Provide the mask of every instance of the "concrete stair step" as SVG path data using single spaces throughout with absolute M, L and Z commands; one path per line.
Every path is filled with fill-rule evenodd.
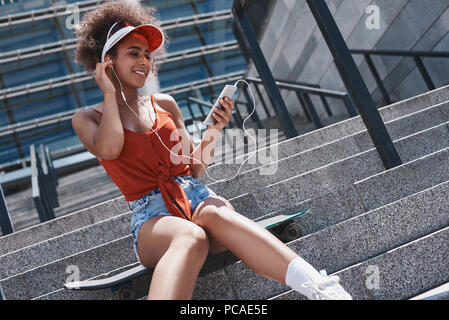
M 257 155 L 252 158 L 257 159 L 261 158 L 261 161 L 256 161 L 260 166 L 265 164 L 269 155 L 275 160 L 281 160 L 306 151 L 311 150 L 347 137 L 353 137 L 358 150 L 362 151 L 375 148 L 360 117 L 355 117 L 332 126 L 326 127 L 298 137 L 286 140 L 277 144 L 270 145 L 270 147 L 258 150 Z M 429 107 L 423 107 L 416 111 L 385 122 L 386 127 L 394 141 L 417 132 L 443 123 L 449 121 L 449 102 L 446 101 Z M 208 167 L 208 172 L 211 177 L 228 177 L 228 171 L 236 172 L 243 160 L 250 155 L 246 154 L 239 157 L 237 157 L 235 161 L 214 165 Z M 200 179 L 202 183 L 208 184 L 214 181 L 204 174 Z M 242 167 L 242 172 L 258 166 L 249 166 L 246 164 Z M 388 117 L 390 109 L 386 109 L 384 118 L 388 119 Z
M 442 285 L 432 289 L 410 299 L 411 300 L 449 300 L 449 282 Z
M 290 193 L 300 194 L 303 188 L 307 188 L 310 192 L 316 188 L 332 188 L 337 185 L 351 183 L 385 170 L 376 150 L 372 149 L 333 162 L 329 164 L 321 163 L 326 161 L 325 153 L 329 150 L 337 150 L 329 154 L 340 156 L 338 152 L 349 152 L 342 148 L 334 148 L 332 144 L 328 150 L 323 149 L 315 150 L 286 158 L 264 167 L 254 169 L 241 174 L 232 180 L 208 184 L 209 188 L 227 199 L 231 199 L 277 183 L 281 181 L 288 181 L 292 183 Z M 440 150 L 449 146 L 447 125 L 442 125 L 394 142 L 404 162 L 421 157 L 424 151 L 431 151 Z M 313 168 L 316 163 L 323 166 Z M 434 137 L 434 141 L 430 138 L 430 145 L 428 142 L 430 137 Z
M 6 236 L 0 237 L 0 256 L 20 249 L 51 238 L 57 237 L 64 234 L 116 216 L 130 211 L 126 202 L 123 196 L 95 205 L 49 221 L 35 225 Z
M 345 272 L 342 283 L 355 298 L 362 299 L 370 298 L 369 294 L 361 295 L 359 291 L 354 289 L 355 284 L 360 285 L 360 275 L 366 270 L 353 269 L 362 266 L 379 265 L 382 282 L 380 286 L 384 285 L 384 277 L 391 276 L 398 277 L 398 283 L 403 283 L 400 272 L 392 275 L 388 274 L 391 263 L 385 256 L 390 256 L 394 252 L 402 253 L 404 247 L 410 248 L 418 243 L 422 246 L 423 240 L 440 243 L 435 246 L 425 246 L 426 257 L 432 256 L 432 278 L 426 281 L 433 284 L 449 281 L 449 274 L 436 271 L 447 270 L 449 262 L 446 258 L 449 248 L 446 244 L 449 236 L 449 212 L 447 208 L 449 200 L 446 196 L 449 190 L 449 181 L 410 196 L 311 234 L 286 244 L 318 269 L 326 269 L 329 274 Z M 286 285 L 261 277 L 245 266 L 243 262 L 239 261 L 206 275 L 198 282 L 193 299 L 211 299 L 211 291 L 214 299 L 266 299 L 285 292 L 289 289 Z M 387 295 L 387 298 L 405 298 L 422 289 L 422 280 L 409 276 L 406 283 L 414 290 L 405 294 L 399 289 L 394 293 L 403 295 L 398 297 L 384 290 L 381 294 Z M 65 299 L 66 294 L 72 298 L 87 298 L 90 292 L 71 292 L 56 289 L 49 295 L 42 295 L 41 299 Z M 412 261 L 422 254 L 423 248 L 418 251 L 408 249 L 408 255 L 394 255 L 396 262 L 393 266 L 406 268 L 407 272 L 414 273 L 407 265 L 397 266 L 397 259 Z M 105 246 L 117 247 L 120 240 L 125 247 L 127 238 L 132 241 L 129 236 L 103 246 L 103 255 L 108 255 L 106 265 L 115 260 L 113 256 L 118 252 Z M 140 286 L 139 292 L 148 291 L 148 275 L 135 280 L 135 285 Z M 40 274 L 45 274 L 45 270 L 51 266 L 45 266 L 19 276 L 29 275 L 34 280 Z M 55 273 L 57 277 L 68 263 L 73 263 L 74 256 L 58 262 L 60 271 Z M 1 284 L 5 292 L 9 291 L 10 279 L 4 279 Z M 90 278 L 86 273 L 91 271 L 82 269 L 83 279 Z M 89 258 L 91 254 L 85 253 L 86 259 L 78 259 L 77 264 Z M 103 267 L 92 265 L 91 270 Z M 427 253 L 429 248 L 433 248 L 432 254 Z M 385 269 L 383 263 L 389 264 Z M 220 286 L 228 281 L 228 285 Z M 413 266 L 420 265 L 413 262 Z
M 413 145 L 414 149 L 420 149 L 416 147 L 421 143 L 425 146 L 423 148 L 427 151 L 429 151 L 428 146 L 431 145 L 425 142 L 429 139 L 424 139 L 424 143 L 420 142 L 420 140 L 416 143 L 416 137 L 420 137 L 422 134 L 426 137 L 434 137 L 431 139 L 434 143 L 437 142 L 435 147 L 433 149 L 437 150 L 448 146 L 447 143 L 449 141 L 447 133 L 447 128 L 443 125 L 439 126 L 424 131 L 416 134 L 408 138 L 403 139 L 405 144 L 398 143 L 402 146 L 404 150 L 415 150 L 409 146 Z M 244 214 L 253 218 L 255 218 L 262 213 L 268 213 L 267 208 L 273 209 L 273 206 L 264 206 L 266 205 L 259 206 L 259 200 L 254 200 L 254 195 L 250 194 L 245 194 L 241 197 L 238 197 L 230 202 L 234 205 L 234 206 L 238 212 L 242 212 Z M 12 250 L 18 250 L 21 248 L 17 244 L 18 241 L 17 238 L 11 237 L 10 243 L 16 243 L 16 247 L 7 246 L 7 242 L 5 247 L 9 247 L 9 251 L 4 251 L 3 254 Z M 423 174 L 425 175 L 426 170 L 436 165 L 431 161 L 431 157 L 430 160 L 426 160 L 425 165 L 420 165 L 425 167 Z M 420 179 L 420 183 L 422 184 L 426 181 L 433 181 L 430 183 L 435 183 L 435 181 L 428 179 Z M 376 159 L 375 151 L 370 153 L 370 158 Z M 438 156 L 443 159 L 447 157 L 447 153 L 442 153 L 444 154 Z M 379 174 L 382 176 L 388 176 L 389 171 L 385 171 L 384 174 Z M 361 177 L 357 175 L 355 179 L 354 177 L 351 182 L 355 181 Z M 360 168 L 354 172 L 358 173 L 363 172 Z M 414 167 L 410 172 L 419 172 Z M 442 138 L 438 138 L 440 132 L 443 132 Z M 340 199 L 340 197 L 334 198 L 337 196 L 333 194 L 331 198 Z M 359 188 L 363 191 L 363 184 L 361 183 Z M 320 190 L 316 195 L 309 195 L 312 196 L 316 196 L 322 193 Z M 345 197 L 349 197 L 346 191 L 343 195 Z M 22 237 L 22 239 L 27 241 L 29 237 Z M 321 170 L 328 170 L 329 166 L 325 167 Z M 341 165 L 342 161 L 336 163 L 336 165 Z M 419 168 L 420 164 L 412 164 Z M 283 201 L 279 201 L 279 205 L 282 206 Z M 324 190 L 324 193 L 328 193 L 330 190 Z M 329 210 L 327 207 L 328 212 L 334 212 L 334 210 Z M 268 191 L 270 196 L 272 196 L 272 192 Z M 369 186 L 364 188 L 369 191 Z M 314 174 L 315 170 L 312 170 L 311 174 Z M 301 202 L 297 198 L 295 202 Z M 32 242 L 27 242 L 23 245 L 24 247 L 26 243 L 30 244 Z M 303 174 L 303 177 L 298 178 L 304 178 L 307 176 Z M 122 212 L 129 212 L 129 210 L 121 211 Z M 37 239 L 33 237 L 33 241 L 36 241 Z M 63 219 L 60 219 L 59 222 L 63 222 Z M 438 143 L 438 141 L 443 141 L 443 143 Z M 342 148 L 336 148 L 336 150 L 340 150 Z M 262 193 L 267 192 L 262 189 Z M 283 193 L 280 189 L 279 192 L 281 194 Z M 380 199 L 382 197 L 373 197 Z M 282 197 L 280 194 L 277 198 Z M 80 227 L 80 225 L 78 224 L 75 226 Z M 367 179 L 367 183 L 369 183 L 369 179 Z M 271 202 L 271 198 L 267 200 Z M 251 211 L 248 207 L 252 207 Z M 334 204 L 334 201 L 329 202 Z M 444 166 L 438 168 L 445 168 Z M 403 175 L 405 173 L 398 173 Z M 361 156 L 367 156 L 365 154 Z M 430 162 L 430 165 L 426 164 Z M 406 174 L 404 178 L 407 178 Z M 252 201 L 248 201 L 249 198 Z M 46 240 L 43 237 L 42 240 Z M 364 175 L 363 178 L 367 176 Z M 121 215 L 119 210 L 119 215 Z M 243 204 L 243 207 L 240 205 Z M 110 217 L 111 215 L 106 216 Z M 396 172 L 400 170 L 394 171 Z M 323 182 L 326 183 L 326 181 Z M 126 207 L 126 201 L 125 204 Z M 253 215 L 256 214 L 256 216 Z
M 90 168 L 77 173 L 64 176 L 59 178 L 59 185 L 57 189 L 60 206 L 54 209 L 56 217 L 59 217 L 117 197 L 121 196 L 121 193 L 102 167 L 98 167 Z M 31 196 L 31 188 L 6 197 L 8 207 L 15 230 L 19 231 L 40 223 L 38 217 L 37 211 Z M 238 145 L 237 152 L 230 153 L 230 157 L 234 154 L 241 154 L 239 150 L 248 149 L 246 145 L 244 146 Z M 281 141 L 286 138 L 279 132 L 279 138 L 275 141 Z M 259 145 L 263 148 L 266 144 L 265 141 Z
M 447 121 L 447 120 L 448 119 L 443 117 L 447 117 L 448 111 L 447 104 L 440 104 L 439 109 L 437 108 L 426 108 L 423 110 L 418 108 L 418 110 L 422 110 L 422 112 L 427 112 L 428 116 L 423 120 L 419 121 L 413 120 L 416 122 L 403 122 L 408 124 L 409 125 L 404 127 L 408 129 L 409 127 L 413 127 L 414 126 L 410 124 L 416 123 L 416 125 L 420 125 L 425 124 L 424 127 L 428 127 L 433 125 L 436 123 L 431 121 L 431 118 L 434 118 L 440 116 Z M 432 129 L 433 130 L 437 130 L 431 133 L 429 128 L 428 132 L 429 130 L 429 137 L 433 137 L 435 133 L 438 130 L 439 134 L 440 133 L 444 141 L 444 136 L 446 133 L 447 128 L 443 125 L 436 125 L 430 129 Z M 409 134 L 416 131 L 406 131 L 402 129 L 398 129 L 396 128 L 400 128 L 405 126 L 402 124 L 395 127 L 396 123 L 397 122 L 395 122 L 389 130 L 393 130 L 393 131 L 391 131 L 393 136 L 395 135 L 394 130 L 396 130 L 399 134 Z M 433 100 L 434 101 L 430 103 L 435 103 L 435 101 L 440 101 L 437 99 L 441 99 L 441 98 L 445 99 L 447 97 L 445 97 L 443 92 L 439 92 L 439 94 L 434 93 Z M 369 145 L 370 141 L 371 140 L 367 139 L 365 134 L 365 138 L 363 138 L 363 132 L 360 136 L 359 141 L 362 141 L 361 145 L 363 146 L 364 145 Z M 323 189 L 325 193 L 330 191 L 331 192 L 336 189 L 334 187 L 334 189 Z M 430 96 L 423 97 L 421 98 L 429 100 L 432 95 L 428 95 Z M 339 184 L 338 183 L 337 188 L 339 188 L 346 185 L 344 184 Z M 387 113 L 389 112 L 385 112 L 384 117 L 386 113 L 390 115 L 395 112 L 393 112 Z M 427 138 L 422 138 L 424 137 L 420 136 L 424 142 Z M 401 121 L 405 121 L 402 119 L 397 119 L 396 121 L 401 120 Z M 414 102 L 418 101 L 420 99 L 415 99 Z M 368 143 L 363 143 L 364 139 Z M 422 117 L 423 113 L 420 112 Z M 370 147 L 369 146 L 366 148 L 368 149 Z M 404 141 L 407 139 L 403 139 Z M 407 149 L 406 147 L 404 150 Z M 413 155 L 412 158 L 410 159 L 413 159 Z M 405 117 L 408 118 L 410 117 Z M 131 247 L 132 249 L 132 244 Z
M 384 205 L 449 180 L 449 148 L 440 151 L 403 165 L 357 182 L 352 186 L 327 193 L 286 208 L 279 206 L 276 211 L 268 212 L 261 209 L 253 219 L 286 213 L 294 210 L 311 209 L 309 214 L 296 218 L 295 221 L 302 227 L 304 236 L 313 233 L 361 214 L 365 211 L 373 210 Z M 123 214 L 62 235 L 27 247 L 0 257 L 0 278 L 5 278 L 38 266 L 79 252 L 129 234 L 132 211 Z M 428 175 L 429 168 L 436 168 L 432 171 L 432 175 Z M 238 204 L 231 202 L 237 208 Z
M 365 129 L 364 125 L 359 116 L 358 116 L 312 132 L 287 140 L 279 144 L 279 153 L 278 158 L 280 158 L 307 150 L 340 138 L 349 135 L 354 134 Z M 449 100 L 449 85 L 406 100 L 378 109 L 382 117 L 387 122 L 399 117 L 421 110 L 426 107 L 436 105 Z M 60 187 L 73 181 L 78 181 L 82 180 L 84 171 L 78 175 L 72 175 L 65 180 L 64 177 L 60 178 Z M 91 168 L 87 176 L 95 175 L 94 172 L 99 172 L 104 174 L 104 170 L 100 165 L 99 167 Z M 221 175 L 214 173 L 214 167 L 221 165 L 219 164 L 208 166 L 211 177 L 216 177 Z M 200 179 L 203 183 L 207 184 L 213 181 L 204 174 Z M 7 197 L 7 204 L 10 209 L 15 195 L 11 195 Z M 35 223 L 39 223 L 36 212 L 30 214 Z M 35 211 L 31 199 L 28 202 L 28 209 Z M 28 227 L 33 223 L 29 222 L 25 226 L 21 226 L 15 230 L 20 230 L 25 227 Z M 14 210 L 10 210 L 11 217 L 15 215 Z M 245 172 L 246 163 L 240 172 Z M 236 172 L 236 168 L 235 170 L 230 172 Z M 22 192 L 22 198 L 24 193 Z
M 302 134 L 294 138 L 288 139 L 285 144 L 293 142 L 295 140 L 301 140 L 294 144 L 303 149 L 296 150 L 292 150 L 291 154 L 303 151 L 340 138 L 357 133 L 366 129 L 360 116 L 358 116 L 327 126 L 323 128 Z M 381 116 L 384 122 L 389 122 L 395 119 L 444 102 L 449 101 L 449 85 L 396 103 L 378 109 Z
M 448 272 L 449 266 L 447 257 L 449 253 L 447 244 L 449 240 L 449 226 L 377 256 L 339 271 L 332 274 L 340 277 L 340 282 L 355 300 L 405 300 L 444 284 L 449 281 Z M 300 300 L 306 298 L 293 290 L 289 290 L 273 296 L 270 300 Z
M 354 215 L 363 213 L 363 208 L 376 206 L 374 204 L 360 203 L 357 198 L 370 199 L 368 195 L 370 188 L 366 188 L 367 192 L 359 194 L 360 190 L 353 191 L 357 188 L 347 188 L 332 192 L 302 203 L 297 206 L 288 208 L 292 210 L 296 209 L 311 208 L 311 213 L 297 219 L 306 235 L 353 217 L 349 214 L 340 214 L 349 212 Z M 387 185 L 394 190 L 399 188 L 403 184 L 413 186 L 419 184 L 416 190 L 407 189 L 401 194 L 396 194 L 399 198 L 423 189 L 426 185 L 419 174 L 420 166 L 422 174 L 428 172 L 428 168 L 435 167 L 440 170 L 427 178 L 427 185 L 433 185 L 445 179 L 449 180 L 447 167 L 437 165 L 442 163 L 447 165 L 449 149 L 445 149 L 394 169 L 381 173 L 373 177 L 374 183 Z M 63 244 L 76 243 L 76 238 L 83 238 L 83 244 L 98 240 L 95 235 L 102 234 L 109 240 L 122 234 L 128 234 L 127 227 L 129 223 L 131 212 L 114 219 L 91 226 L 85 230 L 83 236 L 74 232 L 42 244 L 33 246 L 23 252 L 19 251 L 6 257 L 1 263 L 8 269 L 13 269 L 29 256 L 40 256 L 26 252 L 44 252 L 51 257 L 51 247 L 57 247 L 74 250 L 80 250 L 74 246 L 70 247 Z M 258 213 L 260 215 L 269 214 L 267 208 L 262 205 Z M 396 186 L 391 183 L 387 184 L 389 174 L 394 176 L 389 180 L 398 182 Z M 281 204 L 278 208 L 278 214 L 285 210 Z M 403 176 L 402 181 L 396 179 L 396 175 Z M 231 201 L 237 211 L 238 203 Z M 370 179 L 364 179 L 363 183 L 367 184 Z M 342 202 L 346 205 L 344 211 L 341 206 Z M 286 190 L 279 190 L 280 194 L 284 194 Z M 60 241 L 59 245 L 54 245 L 56 241 Z M 385 203 L 384 198 L 379 203 Z M 284 200 L 289 203 L 289 199 Z M 21 259 L 21 255 L 26 258 Z M 40 261 L 33 260 L 37 263 Z M 23 268 L 24 271 L 28 266 Z
M 325 269 L 331 274 L 341 275 L 343 286 L 357 299 L 404 299 L 433 286 L 449 281 L 449 274 L 442 270 L 448 270 L 449 264 L 447 257 L 449 248 L 446 244 L 449 238 L 447 198 L 444 194 L 448 192 L 449 183 L 447 182 L 366 213 L 289 243 L 288 246 L 319 270 Z M 242 263 L 240 262 L 225 268 L 238 299 L 266 299 L 282 293 L 288 290 L 287 286 L 262 277 L 256 274 Z M 364 285 L 366 280 L 371 274 L 369 266 L 378 266 L 381 280 L 379 291 L 367 293 Z M 293 291 L 295 299 L 300 295 Z

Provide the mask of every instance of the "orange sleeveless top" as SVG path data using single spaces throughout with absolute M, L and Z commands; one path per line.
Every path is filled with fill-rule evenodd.
M 125 137 L 123 149 L 119 157 L 113 160 L 102 159 L 100 163 L 125 197 L 125 201 L 133 201 L 158 188 L 160 189 L 163 200 L 167 208 L 172 215 L 191 220 L 192 210 L 190 202 L 181 186 L 170 177 L 177 176 L 187 176 L 192 175 L 191 167 L 186 162 L 189 158 L 181 157 L 177 158 L 164 147 L 154 131 L 150 130 L 144 133 L 139 133 L 123 128 Z M 151 100 L 156 117 L 151 129 L 156 130 L 161 139 L 169 150 L 178 155 L 183 155 L 179 135 L 171 114 L 167 111 L 157 110 L 153 94 Z M 101 115 L 100 111 L 93 109 Z M 181 212 L 176 203 L 182 210 Z

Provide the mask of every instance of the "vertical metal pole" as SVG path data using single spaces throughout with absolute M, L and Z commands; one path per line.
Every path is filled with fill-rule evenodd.
M 344 102 L 349 115 L 352 117 L 356 116 L 356 110 L 354 106 L 354 104 L 350 96 L 346 93 L 342 98 L 343 102 Z
M 2 301 L 7 300 L 4 294 L 3 290 L 1 286 L 1 283 L 0 285 L 0 301 L 2 300 L 4 300 Z
M 201 129 L 199 127 L 194 114 L 191 106 L 191 102 L 187 99 L 187 106 L 190 114 L 192 118 L 192 120 L 194 123 L 195 127 L 197 131 L 197 132 L 201 132 Z
M 266 112 L 267 118 L 271 118 L 271 115 L 266 104 L 264 98 L 263 100 L 263 96 L 260 91 L 258 84 L 254 84 L 254 86 L 261 102 L 265 112 Z
M 308 109 L 304 100 L 300 92 L 296 91 L 296 96 L 297 94 L 298 100 L 299 100 L 304 112 L 307 119 L 307 122 L 312 122 L 312 119 L 309 113 Z
M 312 101 L 308 93 L 296 91 L 297 95 L 300 100 L 303 101 L 306 107 L 311 118 L 317 129 L 322 128 L 323 126 L 314 106 Z
M 248 116 L 252 111 L 250 107 L 251 105 L 253 109 L 254 108 L 255 108 L 255 105 L 253 105 L 253 101 L 248 92 L 248 89 L 246 85 L 245 86 L 243 92 L 248 103 L 246 106 L 247 108 Z M 264 128 L 262 123 L 258 115 L 257 110 L 257 109 L 254 109 L 254 111 L 252 115 L 252 117 L 255 121 L 259 129 L 263 129 Z
M 324 0 L 306 0 L 308 5 L 311 10 L 333 56 L 337 67 L 350 95 L 351 95 L 372 140 L 386 169 L 390 169 L 402 164 L 402 162 L 397 151 L 373 100 L 346 44 L 342 35 L 326 3 Z
M 38 164 L 38 158 L 36 154 L 35 146 L 30 144 L 30 151 L 31 173 L 31 177 L 32 195 L 35 206 L 38 213 L 39 218 L 40 222 L 44 222 L 48 220 L 46 209 L 43 203 L 44 199 L 40 189 L 40 182 Z
M 50 169 L 53 182 L 56 187 L 59 186 L 59 183 L 54 165 L 52 160 L 50 151 L 48 147 L 45 147 L 45 153 L 46 159 Z
M 236 112 L 236 117 L 237 115 L 236 119 L 237 119 L 239 124 L 238 127 L 241 128 L 243 127 L 243 122 L 244 120 L 240 112 L 238 107 L 238 103 L 236 102 L 234 106 L 234 108 Z
M 48 191 L 48 195 L 50 199 L 52 208 L 59 207 L 59 202 L 57 198 L 57 190 L 53 180 L 51 176 L 51 171 L 50 164 L 49 164 L 45 155 L 45 149 L 42 143 L 41 145 L 40 143 L 38 152 L 40 159 L 44 175 L 43 178 L 44 178 L 46 187 Z
M 436 88 L 422 60 L 419 56 L 414 56 L 414 59 L 417 66 L 427 86 L 429 90 L 435 90 Z
M 388 105 L 392 104 L 392 102 L 388 93 L 383 83 L 371 58 L 369 54 L 365 54 L 365 59 L 374 78 L 378 87 L 382 94 L 386 105 Z
M 283 130 L 287 138 L 292 138 L 298 135 L 297 131 L 292 121 L 287 108 L 280 93 L 279 88 L 277 87 L 273 76 L 260 47 L 255 33 L 245 12 L 243 7 L 245 2 L 235 2 L 232 10 L 235 18 L 236 28 L 246 42 L 249 50 L 248 50 L 259 74 L 263 81 L 268 95 L 271 100 L 273 105 L 277 110 Z
M 14 232 L 14 230 L 11 218 L 8 210 L 6 201 L 2 188 L 1 184 L 0 187 L 0 226 L 2 233 L 3 236 Z

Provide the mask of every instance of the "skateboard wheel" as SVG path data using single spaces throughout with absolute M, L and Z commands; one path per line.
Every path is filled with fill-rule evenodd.
M 134 300 L 135 298 L 135 292 L 132 286 L 128 285 L 127 285 L 120 288 L 118 294 L 120 300 Z
M 300 238 L 302 235 L 302 231 L 299 225 L 295 223 L 290 223 L 292 224 L 287 225 L 284 230 L 281 236 L 282 240 L 286 242 L 289 242 L 296 239 Z

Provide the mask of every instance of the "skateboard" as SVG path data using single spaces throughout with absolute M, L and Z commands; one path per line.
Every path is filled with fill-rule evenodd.
M 138 264 L 137 265 L 125 271 L 109 277 L 107 274 L 105 278 L 94 280 L 90 280 L 71 282 L 64 284 L 64 288 L 71 290 L 92 290 L 111 289 L 112 293 L 111 300 L 116 294 L 120 300 L 131 300 L 136 299 L 134 290 L 132 284 L 132 280 L 149 273 L 151 270 L 142 265 Z M 269 231 L 285 243 L 299 238 L 302 236 L 302 231 L 299 225 L 293 222 L 293 219 L 309 212 L 309 208 L 305 210 L 296 211 L 286 214 L 274 216 L 256 221 L 256 223 Z
M 257 221 L 256 222 L 261 226 L 268 230 L 285 243 L 285 242 L 289 242 L 299 238 L 302 236 L 302 231 L 299 225 L 291 220 L 305 214 L 310 210 L 306 209 L 308 210 L 296 211 L 288 214 L 278 215 L 268 218 Z

